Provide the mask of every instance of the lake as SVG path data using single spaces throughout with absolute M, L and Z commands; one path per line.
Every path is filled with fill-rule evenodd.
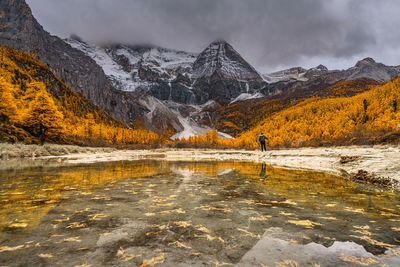
M 169 162 L 160 160 L 100 163 L 81 165 L 61 165 L 57 167 L 46 164 L 39 166 L 0 170 L 0 266 L 186 266 L 366 266 L 400 266 L 400 193 L 366 185 L 356 184 L 343 178 L 323 173 L 273 168 L 265 164 L 246 162 Z

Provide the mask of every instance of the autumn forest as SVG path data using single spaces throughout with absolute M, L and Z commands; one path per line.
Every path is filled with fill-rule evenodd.
M 139 128 L 135 130 L 103 112 L 100 108 L 91 104 L 83 95 L 72 90 L 51 72 L 47 65 L 42 64 L 28 54 L 10 48 L 0 47 L 1 66 L 0 73 L 0 93 L 2 101 L 0 103 L 0 120 L 1 126 L 0 138 L 4 141 L 34 143 L 49 141 L 61 143 L 89 144 L 93 145 L 108 144 L 151 144 L 164 141 L 161 135 Z

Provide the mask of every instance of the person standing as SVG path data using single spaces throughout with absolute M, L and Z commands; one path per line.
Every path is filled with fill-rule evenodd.
M 266 143 L 267 137 L 262 133 L 261 133 L 258 138 L 259 143 L 260 141 L 261 151 L 266 151 Z

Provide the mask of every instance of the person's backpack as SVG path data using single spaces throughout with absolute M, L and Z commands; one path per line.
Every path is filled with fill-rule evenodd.
M 260 143 L 261 142 L 265 142 L 266 138 L 265 135 L 260 135 L 259 138 Z

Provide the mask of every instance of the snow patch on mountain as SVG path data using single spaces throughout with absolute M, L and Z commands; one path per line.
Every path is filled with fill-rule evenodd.
M 184 138 L 186 139 L 190 137 L 191 136 L 200 135 L 204 135 L 207 131 L 207 129 L 202 127 L 200 127 L 195 123 L 188 117 L 185 118 L 181 116 L 179 116 L 179 120 L 180 122 L 184 128 L 184 130 L 180 132 L 177 133 L 170 138 L 173 139 L 179 139 Z
M 206 133 L 207 132 L 213 130 L 209 127 L 205 126 L 200 126 L 189 117 L 184 118 L 180 115 L 178 115 L 179 120 L 182 125 L 183 125 L 184 129 L 183 131 L 177 133 L 170 138 L 174 140 L 183 138 L 187 139 L 192 136 L 201 135 L 205 135 Z M 221 138 L 229 139 L 234 138 L 228 134 L 220 132 L 218 132 L 218 137 Z
M 250 94 L 246 93 L 243 93 L 241 94 L 229 103 L 231 104 L 237 102 L 243 101 L 251 99 L 255 99 L 264 97 L 265 96 L 261 93 Z
M 328 70 L 325 66 L 321 65 L 316 66 L 316 67 L 308 69 L 308 70 L 301 67 L 295 67 L 275 72 L 267 74 L 263 74 L 262 76 L 266 82 L 270 83 L 274 83 L 284 81 L 294 80 L 301 81 L 307 81 L 311 79 L 321 75 L 328 72 Z
M 172 127 L 178 132 L 170 138 L 174 140 L 184 138 L 186 139 L 192 136 L 203 135 L 207 132 L 213 129 L 207 126 L 201 125 L 192 119 L 191 115 L 200 113 L 202 109 L 206 108 L 210 105 L 214 105 L 214 101 L 209 101 L 208 103 L 201 105 L 186 105 L 178 103 L 171 101 L 161 101 L 151 96 L 147 96 L 147 98 L 140 99 L 140 103 L 150 111 L 145 115 L 146 121 L 145 120 L 146 125 L 157 124 L 164 119 L 168 117 L 168 121 L 173 121 Z M 222 132 L 218 132 L 218 136 L 221 138 L 225 138 L 229 139 L 233 137 L 228 134 Z M 185 109 L 188 115 L 183 116 L 181 111 Z
M 190 65 L 196 60 L 197 54 L 180 51 L 169 50 L 161 48 L 152 48 L 151 50 L 143 54 L 142 57 L 143 61 L 148 62 L 155 62 L 162 69 L 173 70 L 179 67 L 184 68 L 192 67 Z
M 266 82 L 270 83 L 274 83 L 282 81 L 286 81 L 292 79 L 303 81 L 304 81 L 308 80 L 304 76 L 307 70 L 304 69 L 300 67 L 296 67 L 288 69 L 287 69 L 267 74 L 262 75 L 262 76 Z
M 115 88 L 124 90 L 125 91 L 134 91 L 138 84 L 132 81 L 131 74 L 124 71 L 121 65 L 114 61 L 112 57 L 107 53 L 106 49 L 99 46 L 89 44 L 73 39 L 66 39 L 65 41 L 73 47 L 84 52 L 88 56 L 95 60 L 97 64 L 101 67 L 106 75 L 110 80 L 112 84 Z
M 157 47 L 130 46 L 124 45 L 113 45 L 102 47 L 74 39 L 66 39 L 65 41 L 75 48 L 80 50 L 90 57 L 95 60 L 97 64 L 101 66 L 115 88 L 125 91 L 134 91 L 139 87 L 151 87 L 155 82 L 141 77 L 140 70 L 147 70 L 156 74 L 158 78 L 165 82 L 169 82 L 176 78 L 179 72 L 189 72 L 192 64 L 196 59 L 197 54 L 182 51 L 178 51 Z

